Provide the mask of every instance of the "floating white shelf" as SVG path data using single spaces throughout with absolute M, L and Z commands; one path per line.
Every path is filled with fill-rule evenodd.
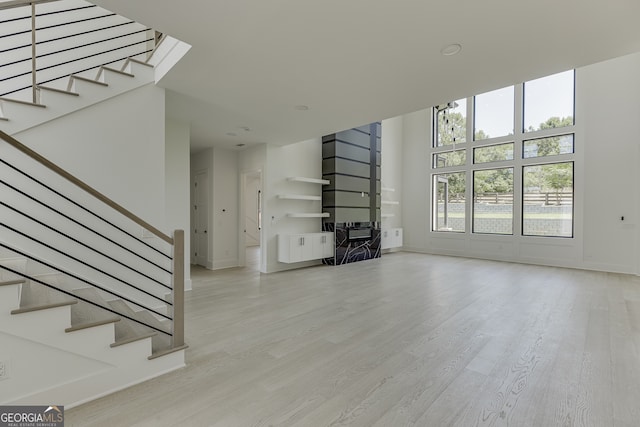
M 394 188 L 382 187 L 381 189 L 382 191 L 395 192 L 395 189 Z
M 385 205 L 399 205 L 399 202 L 397 201 L 382 201 L 381 203 Z
M 323 199 L 322 198 L 321 196 L 303 195 L 293 194 L 281 194 L 277 196 L 280 199 L 300 200 L 304 200 L 319 201 Z
M 381 214 L 381 217 L 384 218 L 394 217 L 396 215 L 392 213 L 388 213 L 386 214 Z
M 321 179 L 302 177 L 288 177 L 287 180 L 289 181 L 302 182 L 326 185 L 330 184 L 330 181 Z
M 287 217 L 296 218 L 325 218 L 330 216 L 330 214 L 325 212 L 326 213 L 289 213 L 288 212 Z

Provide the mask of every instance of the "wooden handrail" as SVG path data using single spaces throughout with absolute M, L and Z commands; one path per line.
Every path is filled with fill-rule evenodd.
M 174 245 L 174 239 L 148 223 L 117 203 L 74 176 L 68 172 L 36 152 L 27 147 L 6 133 L 0 130 L 0 139 L 2 139 L 10 145 L 17 149 L 70 182 L 104 203 L 111 208 L 117 211 L 130 220 L 149 231 L 159 238 L 170 244 Z

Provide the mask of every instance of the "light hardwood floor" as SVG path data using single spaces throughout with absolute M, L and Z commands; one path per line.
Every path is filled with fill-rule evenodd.
M 263 276 L 249 268 L 211 272 L 198 268 L 192 270 L 194 289 L 186 299 L 188 367 L 66 412 L 67 426 L 408 426 L 640 426 L 640 278 L 634 276 L 405 253 L 384 255 L 382 259 L 335 267 L 322 266 Z

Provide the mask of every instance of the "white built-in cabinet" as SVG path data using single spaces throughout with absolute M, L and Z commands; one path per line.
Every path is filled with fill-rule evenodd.
M 402 247 L 403 243 L 403 228 L 396 228 L 384 229 L 381 232 L 381 249 L 390 249 L 395 248 Z
M 330 232 L 322 232 L 320 233 L 282 234 L 278 234 L 277 240 L 278 250 L 278 262 L 291 263 L 334 257 L 334 233 Z

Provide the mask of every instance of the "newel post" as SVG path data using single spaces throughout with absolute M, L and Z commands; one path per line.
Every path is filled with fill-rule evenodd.
M 175 230 L 173 238 L 174 239 L 173 262 L 173 342 L 172 344 L 173 348 L 181 347 L 185 344 L 184 337 L 184 279 L 185 275 L 184 256 L 184 230 Z

